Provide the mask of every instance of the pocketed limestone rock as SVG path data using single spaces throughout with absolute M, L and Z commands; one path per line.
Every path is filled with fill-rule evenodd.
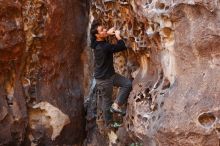
M 93 1 L 91 10 L 94 18 L 101 18 L 105 15 L 105 19 L 101 19 L 106 27 L 114 26 L 121 31 L 129 50 L 114 55 L 116 71 L 129 77 L 133 77 L 133 89 L 129 97 L 126 117 L 124 119 L 124 128 L 126 128 L 129 136 L 133 143 L 138 142 L 151 146 L 158 145 L 191 145 L 211 145 L 215 146 L 219 145 L 219 102 L 220 90 L 219 77 L 220 29 L 219 21 L 220 19 L 220 5 L 218 1 L 194 0 L 189 1 L 181 0 L 177 1 L 169 0 L 131 0 L 126 2 L 123 6 L 121 1 L 113 1 L 108 5 L 109 11 L 105 11 L 106 4 L 101 1 Z M 115 42 L 114 38 L 109 41 Z

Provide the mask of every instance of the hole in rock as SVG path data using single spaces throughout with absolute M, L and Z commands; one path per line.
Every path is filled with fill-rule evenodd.
M 166 5 L 165 10 L 168 10 L 169 8 L 169 6 L 167 6 Z
M 129 37 L 130 42 L 134 42 L 135 40 L 135 38 L 133 37 Z
M 136 102 L 140 102 L 141 100 L 139 97 L 136 101 Z
M 164 9 L 165 8 L 165 4 L 163 3 L 158 3 L 160 2 L 156 3 L 156 8 L 159 9 Z
M 143 117 L 143 121 L 146 122 L 148 121 L 148 118 L 147 117 Z
M 93 15 L 94 18 L 98 18 L 98 16 L 97 12 L 94 11 L 92 15 Z
M 160 114 L 157 118 L 158 121 L 161 117 L 161 116 Z
M 137 96 L 134 96 L 134 98 L 135 100 Z
M 150 97 L 152 95 L 149 94 L 150 90 L 151 89 L 147 88 L 144 90 L 144 94 L 145 92 L 146 97 Z
M 154 117 L 153 115 L 152 120 L 155 121 L 156 119 L 155 115 Z
M 131 30 L 132 28 L 132 24 L 129 20 L 128 25 L 128 30 Z
M 148 0 L 149 5 L 151 2 L 152 4 L 152 0 Z
M 164 103 L 165 102 L 161 102 L 160 107 L 163 107 Z
M 216 131 L 220 133 L 220 128 L 216 128 Z
M 149 8 L 149 4 L 147 2 L 144 6 L 144 8 Z
M 151 97 L 147 100 L 149 100 L 149 104 L 152 103 L 152 97 L 150 96 Z
M 41 9 L 41 14 L 45 16 L 47 15 L 47 8 L 44 6 L 42 6 Z
M 144 92 L 145 94 L 149 93 L 150 89 L 148 88 L 146 88 Z
M 141 31 L 139 30 L 133 30 L 133 35 L 137 37 L 139 36 L 137 35 L 139 35 Z
M 139 113 L 137 116 L 138 119 L 142 119 L 142 117 Z
M 162 90 L 164 90 L 170 87 L 170 81 L 166 78 L 165 78 L 163 83 Z
M 141 92 L 139 96 L 140 96 L 140 99 L 143 99 L 144 97 L 144 96 Z
M 202 114 L 198 117 L 198 119 L 199 123 L 204 126 L 210 126 L 215 122 L 216 118 L 212 113 L 204 113 Z

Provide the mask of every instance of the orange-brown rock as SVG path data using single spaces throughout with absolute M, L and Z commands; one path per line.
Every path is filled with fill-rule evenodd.
M 87 0 L 78 1 L 68 0 L 64 1 L 54 0 L 0 0 L 0 137 L 0 145 L 81 145 L 86 137 L 83 99 L 88 93 L 92 75 L 92 52 L 88 49 L 87 32 L 87 23 L 95 18 L 100 18 L 107 27 L 114 26 L 121 31 L 129 50 L 114 55 L 115 68 L 117 72 L 133 79 L 133 89 L 129 97 L 127 108 L 127 113 L 123 120 L 123 126 L 116 131 L 109 132 L 106 137 L 99 133 L 94 120 L 87 124 L 87 138 L 85 142 L 88 145 L 112 145 L 116 143 L 122 146 L 126 145 L 169 146 L 219 146 L 220 108 L 220 85 L 220 2 L 216 0 L 129 0 L 96 0 L 90 1 L 90 8 Z M 114 42 L 114 38 L 109 40 Z
M 82 144 L 85 135 L 84 126 L 85 128 L 83 102 L 83 61 L 81 56 L 86 45 L 86 32 L 88 17 L 88 5 L 86 0 L 80 1 L 73 1 L 69 0 L 65 1 L 51 0 L 22 0 L 17 1 L 11 0 L 4 0 L 0 2 L 0 96 L 0 145 L 57 145 L 65 145 Z

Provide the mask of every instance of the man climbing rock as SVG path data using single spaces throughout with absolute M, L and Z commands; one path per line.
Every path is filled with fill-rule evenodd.
M 94 50 L 94 78 L 95 76 L 97 86 L 101 86 L 103 88 L 102 95 L 103 95 L 102 100 L 102 110 L 104 114 L 105 125 L 108 126 L 112 124 L 112 113 L 114 112 L 119 113 L 123 115 L 125 114 L 120 107 L 122 105 L 126 103 L 130 92 L 132 88 L 132 84 L 130 80 L 116 73 L 115 72 L 113 65 L 113 54 L 127 49 L 124 42 L 121 37 L 120 35 L 120 31 L 113 28 L 107 30 L 98 20 L 94 20 L 91 26 L 90 34 L 91 36 L 91 46 Z M 112 99 L 113 86 L 121 87 L 120 88 L 120 90 L 113 104 Z M 108 36 L 115 36 L 117 40 L 117 44 L 111 44 L 106 40 Z

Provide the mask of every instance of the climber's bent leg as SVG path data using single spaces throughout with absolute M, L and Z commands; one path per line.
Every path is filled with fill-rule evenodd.
M 130 79 L 129 81 L 129 79 L 122 76 L 118 74 L 115 74 L 113 80 L 113 85 L 119 87 L 120 87 L 120 89 L 117 97 L 116 98 L 115 103 L 119 105 L 119 106 L 124 104 L 126 103 L 131 90 L 132 90 L 132 83 Z

